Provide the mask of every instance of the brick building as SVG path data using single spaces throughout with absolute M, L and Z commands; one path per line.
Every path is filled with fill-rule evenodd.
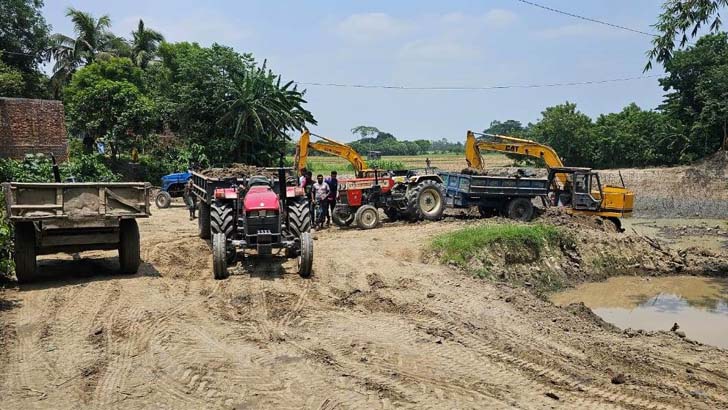
M 0 97 L 0 157 L 6 157 L 21 159 L 27 154 L 38 153 L 48 154 L 53 153 L 60 162 L 68 158 L 68 144 L 63 105 L 60 101 L 13 98 Z

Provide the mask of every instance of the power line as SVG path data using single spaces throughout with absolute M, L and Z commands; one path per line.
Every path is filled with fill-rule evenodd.
M 607 22 L 583 16 L 561 10 L 539 4 L 531 1 L 525 0 L 514 0 L 516 1 L 552 12 L 568 16 L 582 20 L 607 26 L 647 36 L 654 37 L 658 37 L 657 35 L 643 31 Z
M 522 84 L 464 87 L 466 86 L 439 86 L 417 87 L 394 85 L 360 84 L 329 83 L 313 82 L 295 82 L 300 85 L 309 86 L 344 88 L 379 89 L 404 90 L 425 91 L 482 91 L 504 89 L 518 89 L 541 88 L 603 84 L 639 80 L 658 77 L 661 75 L 648 75 L 643 76 L 598 80 L 535 84 Z

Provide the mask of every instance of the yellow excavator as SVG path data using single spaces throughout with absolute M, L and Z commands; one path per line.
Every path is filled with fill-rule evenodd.
M 482 170 L 484 166 L 480 151 L 490 151 L 527 156 L 542 159 L 549 171 L 549 177 L 556 195 L 556 200 L 566 207 L 568 211 L 574 214 L 592 215 L 601 217 L 611 220 L 621 229 L 621 223 L 619 218 L 630 217 L 633 211 L 634 193 L 623 186 L 602 185 L 598 173 L 588 168 L 566 167 L 556 152 L 549 146 L 530 140 L 495 134 L 476 134 L 483 138 L 476 138 L 475 132 L 468 131 L 465 147 L 466 160 L 470 168 Z
M 373 174 L 373 170 L 369 169 L 364 158 L 348 145 L 336 141 L 319 135 L 312 134 L 306 129 L 301 135 L 298 143 L 296 147 L 296 152 L 294 160 L 294 165 L 298 172 L 306 166 L 308 154 L 311 149 L 326 153 L 346 159 L 352 166 L 358 179 L 369 176 L 369 174 Z M 311 141 L 312 135 L 323 141 Z

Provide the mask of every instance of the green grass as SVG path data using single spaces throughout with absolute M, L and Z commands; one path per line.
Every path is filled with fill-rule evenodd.
M 525 248 L 533 250 L 539 254 L 547 244 L 557 246 L 570 245 L 574 242 L 570 235 L 553 226 L 539 224 L 527 225 L 505 224 L 503 225 L 488 225 L 466 228 L 437 236 L 432 243 L 433 249 L 438 252 L 443 262 L 454 262 L 461 266 L 466 266 L 471 259 L 479 254 L 483 249 L 497 244 L 507 248 Z

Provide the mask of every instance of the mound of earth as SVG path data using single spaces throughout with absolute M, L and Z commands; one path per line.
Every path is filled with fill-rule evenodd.
M 269 170 L 265 168 L 256 166 L 237 163 L 233 163 L 229 167 L 219 168 L 209 168 L 201 171 L 201 174 L 211 178 L 244 178 L 252 176 L 261 175 L 273 178 L 277 177 L 277 172 Z
M 509 167 L 503 167 L 487 168 L 482 170 L 470 167 L 461 170 L 462 174 L 489 176 L 512 177 L 544 178 L 548 175 L 548 171 L 543 168 L 531 168 Z

